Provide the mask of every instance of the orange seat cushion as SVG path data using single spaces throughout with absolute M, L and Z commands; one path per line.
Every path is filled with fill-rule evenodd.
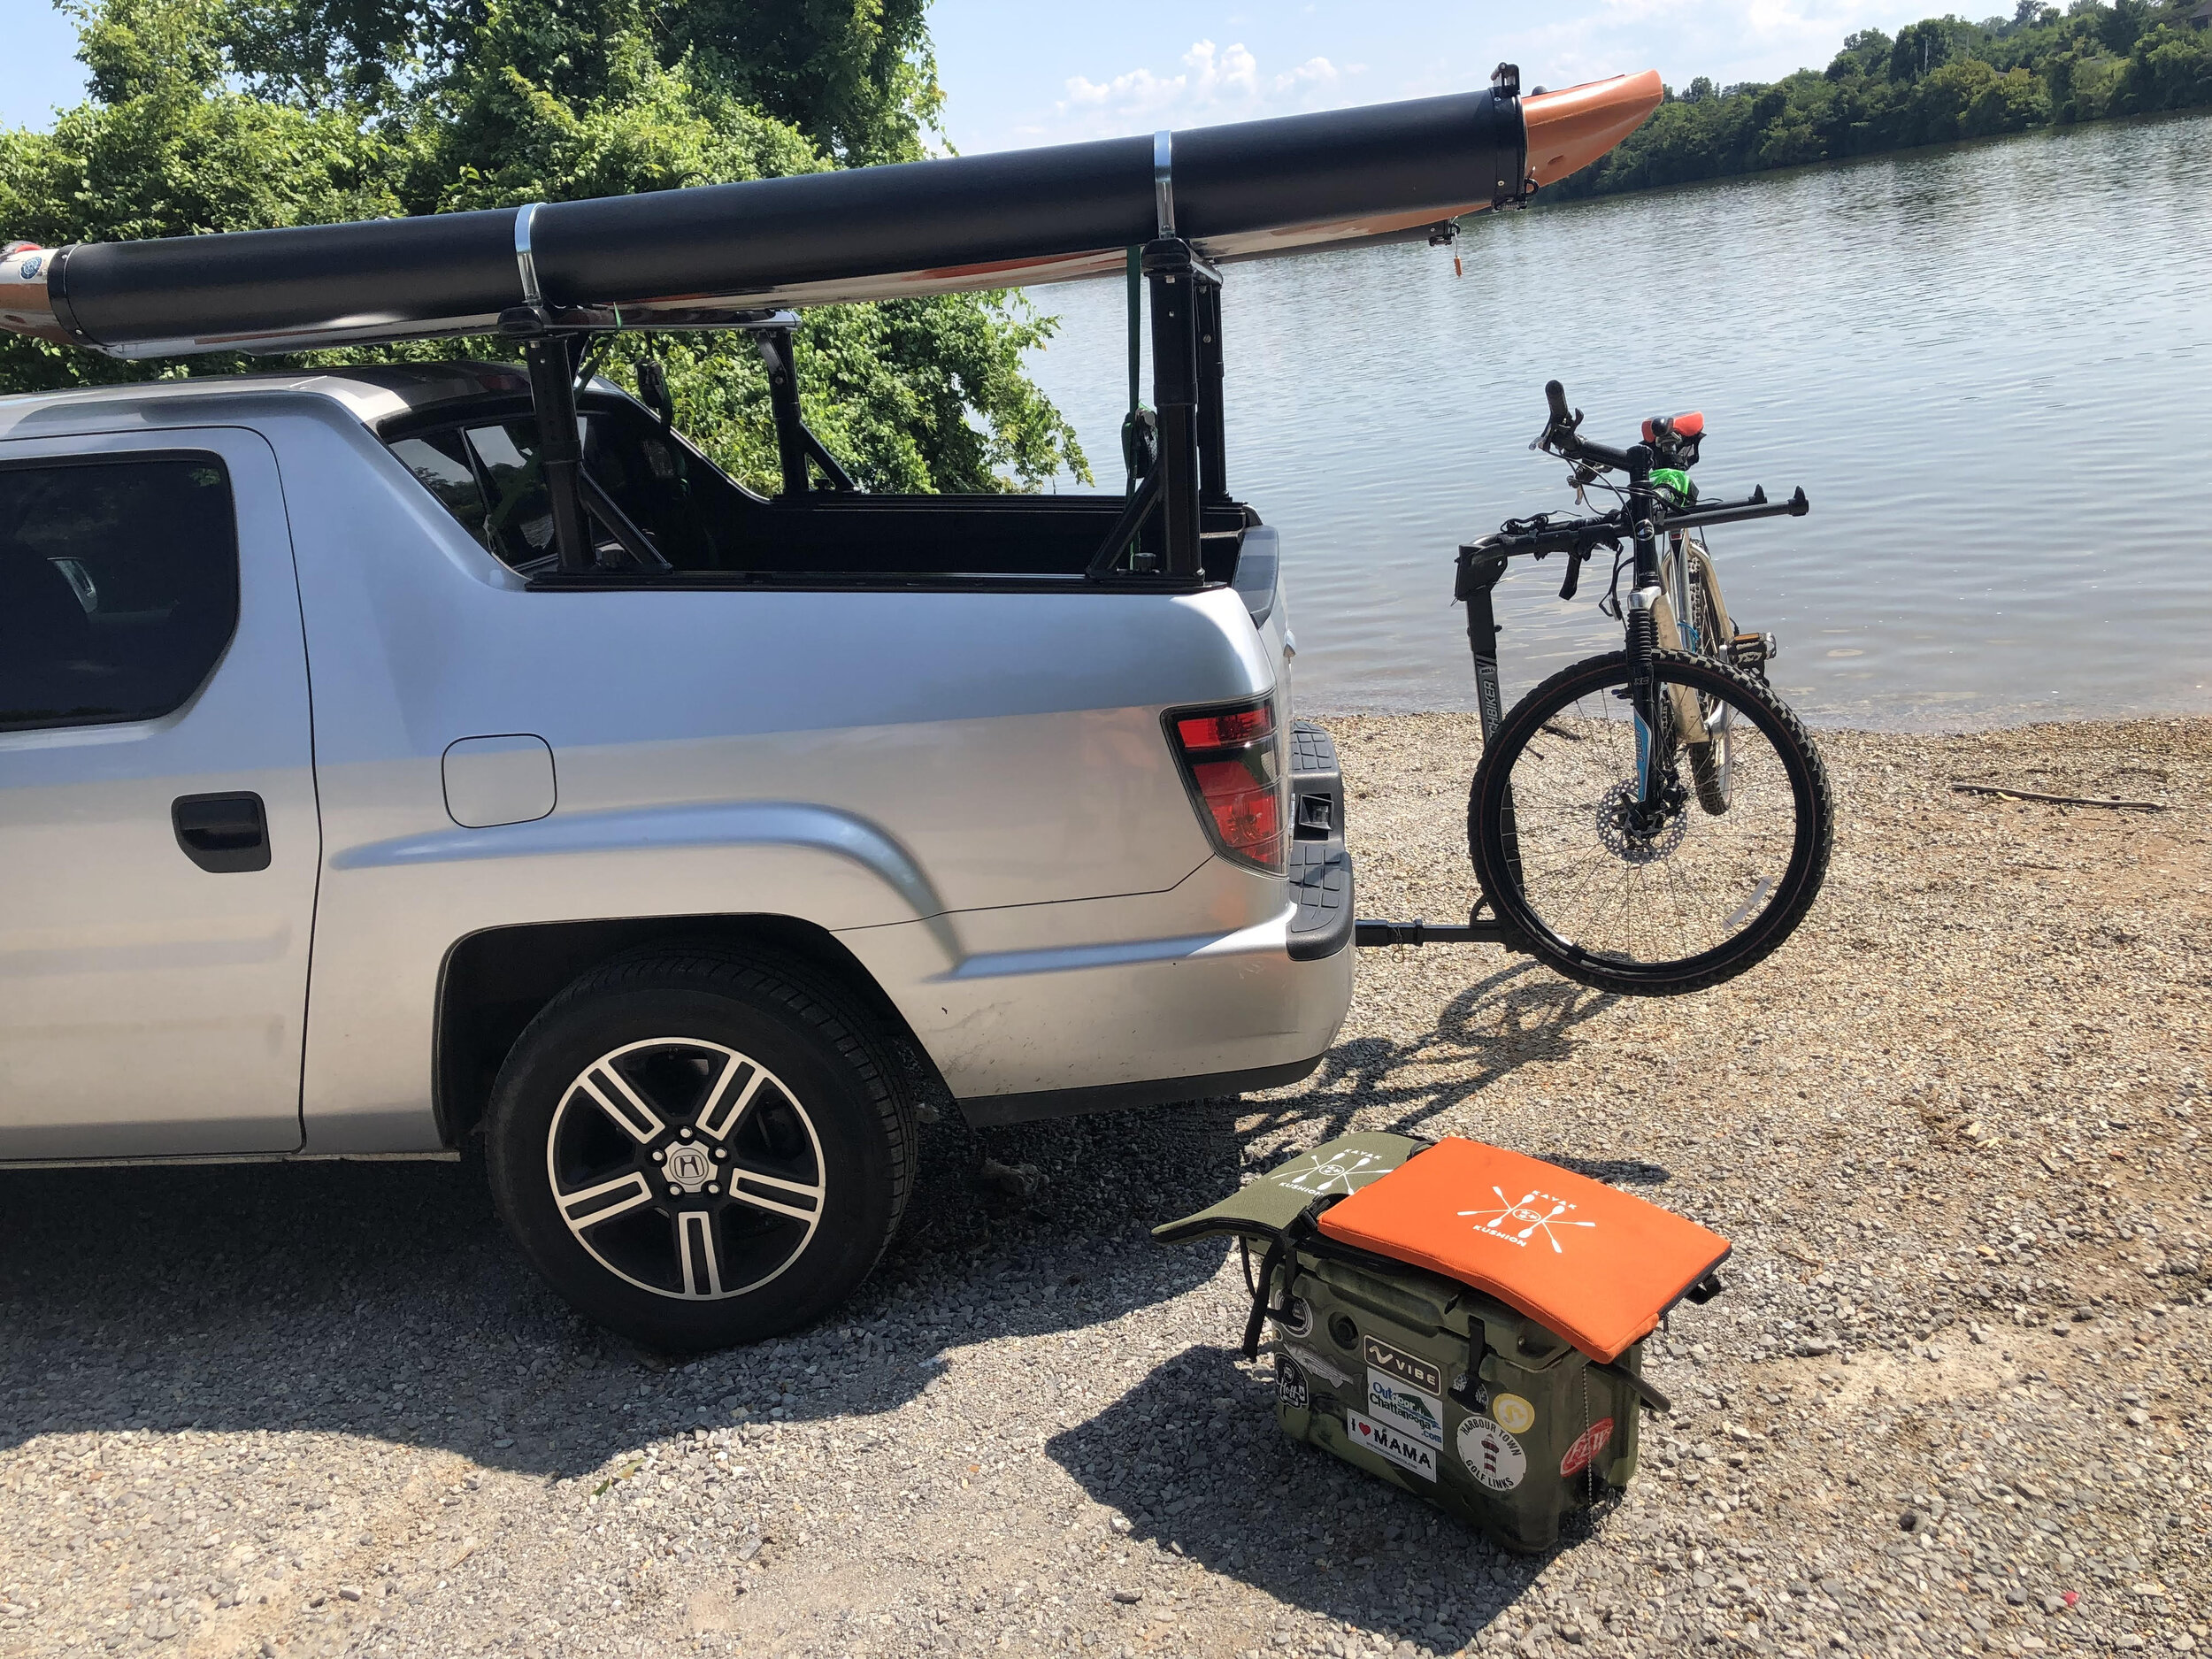
M 1598 1362 L 1609 1363 L 1651 1332 L 1669 1308 L 1730 1253 L 1729 1242 L 1701 1226 L 1624 1192 L 1548 1163 L 1464 1139 L 1447 1138 L 1320 1214 L 1317 1227 L 1329 1238 L 1465 1282 L 1534 1319 Z

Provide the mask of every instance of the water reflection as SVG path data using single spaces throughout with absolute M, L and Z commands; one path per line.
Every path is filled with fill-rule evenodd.
M 1461 281 L 1440 250 L 1388 248 L 1233 269 L 1225 316 L 1232 485 L 1283 530 L 1305 710 L 1471 708 L 1463 626 L 1448 598 L 1453 548 L 1509 514 L 1570 504 L 1560 465 L 1527 453 L 1548 377 L 1562 378 L 1598 436 L 1619 442 L 1643 415 L 1701 407 L 1710 426 L 1699 479 L 1708 495 L 1807 488 L 1814 516 L 1714 534 L 1732 611 L 1783 638 L 1775 681 L 1816 719 L 1889 726 L 1963 725 L 2062 715 L 2212 710 L 2212 548 L 2197 470 L 2212 451 L 2212 307 L 2206 303 L 2205 225 L 2212 223 L 2211 119 L 2203 115 L 2055 132 L 1472 222 Z M 1125 366 L 1121 288 L 1099 282 L 1037 292 L 1065 331 L 1033 365 L 1111 483 Z M 1565 607 L 1551 565 L 1518 569 L 1502 594 L 1509 690 L 1619 637 L 1592 605 L 1603 570 Z

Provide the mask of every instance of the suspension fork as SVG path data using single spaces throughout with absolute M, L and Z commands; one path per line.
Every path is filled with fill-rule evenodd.
M 1650 480 L 1653 455 L 1648 446 L 1638 444 L 1626 450 L 1629 479 L 1626 515 L 1632 533 L 1632 577 L 1626 622 L 1626 649 L 1632 705 L 1634 713 L 1640 803 L 1648 810 L 1660 807 L 1672 747 L 1669 705 L 1657 683 L 1654 660 L 1659 644 L 1655 607 L 1663 602 L 1663 588 L 1660 565 L 1660 536 L 1655 524 L 1656 495 Z

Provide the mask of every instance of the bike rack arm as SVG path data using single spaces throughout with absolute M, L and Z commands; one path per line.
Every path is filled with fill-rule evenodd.
M 1354 942 L 1357 947 L 1411 946 L 1452 942 L 1510 943 L 1514 935 L 1501 920 L 1471 916 L 1468 924 L 1430 924 L 1420 918 L 1409 923 L 1375 919 L 1361 919 L 1355 924 Z

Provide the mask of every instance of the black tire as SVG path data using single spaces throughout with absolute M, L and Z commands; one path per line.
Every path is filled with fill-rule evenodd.
M 1535 956 L 1571 979 L 1619 994 L 1651 995 L 1694 992 L 1740 974 L 1777 949 L 1801 922 L 1824 882 L 1834 832 L 1832 802 L 1824 764 L 1801 721 L 1763 683 L 1732 666 L 1681 652 L 1658 651 L 1653 665 L 1663 680 L 1730 703 L 1737 710 L 1733 806 L 1720 818 L 1688 812 L 1689 790 L 1661 828 L 1647 834 L 1622 826 L 1635 769 L 1632 749 L 1621 783 L 1617 726 L 1632 719 L 1620 692 L 1629 682 L 1624 653 L 1592 657 L 1552 675 L 1506 714 L 1474 774 L 1468 810 L 1469 848 L 1485 895 Z M 1712 938 L 1710 945 L 1677 954 L 1621 948 L 1623 939 L 1665 933 L 1671 913 L 1677 938 Z M 1686 844 L 1699 849 L 1705 864 L 1673 860 Z M 1765 740 L 1749 754 L 1747 730 Z
M 873 1023 L 839 985 L 802 964 L 781 957 L 682 946 L 625 955 L 583 976 L 543 1009 L 518 1040 L 497 1079 L 486 1125 L 491 1189 L 501 1217 L 531 1262 L 581 1313 L 624 1336 L 660 1350 L 695 1352 L 772 1336 L 810 1322 L 851 1294 L 881 1257 L 915 1184 L 918 1139 L 905 1079 Z

